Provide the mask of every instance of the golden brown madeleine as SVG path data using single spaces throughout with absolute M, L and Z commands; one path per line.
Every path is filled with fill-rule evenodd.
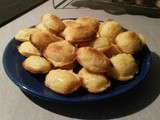
M 72 93 L 75 91 L 81 86 L 82 82 L 80 78 L 78 77 L 79 76 L 70 71 L 58 69 L 56 70 L 51 70 L 46 77 L 45 82 L 45 86 L 46 86 L 57 93 L 64 94 L 64 95 Z
M 88 47 L 82 47 L 78 49 L 77 54 L 77 59 L 80 64 L 85 68 L 90 71 L 96 73 L 103 73 L 107 72 L 108 69 L 110 65 L 110 61 L 103 53 L 99 51 L 94 48 Z
M 127 31 L 128 32 L 124 32 L 120 34 L 117 36 L 115 41 L 117 45 L 122 51 L 126 53 L 133 54 L 141 50 L 142 46 L 143 46 L 142 43 L 142 42 L 140 38 L 135 32 Z
M 25 69 L 30 72 L 35 74 L 40 73 L 46 73 L 50 71 L 52 67 L 50 63 L 44 58 L 39 56 L 31 56 L 27 58 L 26 58 L 23 63 L 22 66 L 23 64 L 24 69 Z
M 81 24 L 81 25 L 93 27 L 92 28 L 97 32 L 99 26 L 99 22 L 98 19 L 97 19 L 93 17 L 86 16 L 84 17 L 79 17 L 76 21 L 76 22 Z
M 48 13 L 42 16 L 42 24 L 50 31 L 52 31 L 52 33 L 59 33 L 63 31 L 65 27 L 64 23 L 60 20 L 60 18 L 54 15 Z
M 77 43 L 86 41 L 91 40 L 89 39 L 96 35 L 96 32 L 94 28 L 93 30 L 93 28 L 89 26 L 85 26 L 77 23 L 73 25 L 71 25 L 66 27 L 64 31 L 63 30 L 62 35 L 65 39 L 66 40 L 72 43 Z
M 123 28 L 122 27 L 118 22 L 114 21 L 107 21 L 103 23 L 102 23 L 99 28 L 99 32 L 98 30 L 100 36 L 106 37 L 110 39 L 112 43 L 113 42 L 114 42 L 115 37 L 121 32 L 123 31 Z
M 66 27 L 72 25 L 76 24 L 76 21 L 71 19 L 66 19 L 62 21 L 65 25 Z
M 111 46 L 111 42 L 110 42 L 109 38 L 105 37 L 100 37 L 96 39 L 93 43 L 93 48 L 95 48 L 99 51 L 104 52 L 108 50 Z
M 38 23 L 40 24 L 36 25 L 36 28 L 40 30 L 45 32 L 52 33 L 52 32 L 48 30 L 50 29 L 47 29 L 42 23 Z
M 56 37 L 53 37 L 53 35 L 46 32 L 40 31 L 38 32 L 34 33 L 36 34 L 31 35 L 31 43 L 41 51 L 45 49 L 48 45 L 49 44 L 52 42 L 58 41 L 60 40 Z
M 108 80 L 106 76 L 100 74 L 92 73 L 88 71 L 84 68 L 83 68 L 79 71 L 79 75 L 82 79 L 82 84 L 89 92 L 94 93 L 98 93 L 102 92 L 107 89 L 111 86 L 111 82 Z
M 76 58 L 76 49 L 73 45 L 66 41 L 58 41 L 60 42 L 56 42 L 49 44 L 44 52 L 44 54 L 45 58 L 46 58 L 56 67 L 62 67 L 66 65 L 70 64 L 74 62 Z
M 108 75 L 120 81 L 126 81 L 132 79 L 134 76 L 138 71 L 138 65 L 137 65 L 135 60 L 133 56 L 131 54 L 121 53 L 123 54 L 119 54 L 115 56 L 110 59 L 113 66 L 110 70 L 109 69 Z
M 122 53 L 122 52 L 116 44 L 111 43 L 110 48 L 104 52 L 106 56 L 110 58 L 118 54 Z
M 58 39 L 58 41 L 63 40 L 65 39 L 61 37 L 56 35 L 51 32 L 41 23 L 37 25 L 36 24 L 36 28 L 44 32 L 49 32 L 47 33 L 52 34 L 52 36 L 56 39 Z
M 26 28 L 21 30 L 16 34 L 15 39 L 22 42 L 29 41 L 32 34 L 33 34 L 38 31 L 40 31 L 38 29 L 34 28 Z
M 35 55 L 40 56 L 41 54 L 39 50 L 34 46 L 30 43 L 32 42 L 27 41 L 22 43 L 21 43 L 19 47 L 18 45 L 18 52 L 22 55 L 26 57 L 28 57 L 32 55 Z

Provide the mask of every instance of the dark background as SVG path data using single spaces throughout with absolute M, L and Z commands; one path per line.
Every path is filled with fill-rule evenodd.
M 41 4 L 46 1 L 48 0 L 0 0 L 0 28 L 3 24 L 4 25 L 12 20 L 17 17 L 30 10 Z

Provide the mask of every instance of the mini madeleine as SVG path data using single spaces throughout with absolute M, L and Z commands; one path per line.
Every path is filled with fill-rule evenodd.
M 55 34 L 54 34 L 47 29 L 41 22 L 40 24 L 36 25 L 36 28 L 44 32 L 48 32 L 49 34 L 53 34 L 51 35 L 56 39 L 60 39 L 57 41 L 64 40 L 62 37 L 58 36 Z
M 125 53 L 133 54 L 141 50 L 143 46 L 142 41 L 138 34 L 134 33 L 136 32 L 126 31 L 128 32 L 124 32 L 122 33 L 117 36 L 115 41 L 118 47 Z
M 73 45 L 66 41 L 58 41 L 60 42 L 56 42 L 49 44 L 45 50 L 43 55 L 44 55 L 46 59 L 47 59 L 56 67 L 61 67 L 71 64 L 75 61 L 76 57 L 76 49 Z
M 31 40 L 30 40 L 32 44 L 36 47 L 41 51 L 43 51 L 48 45 L 49 44 L 52 42 L 59 41 L 59 39 L 58 38 L 53 36 L 53 35 L 46 32 L 40 31 L 38 32 L 37 32 L 31 36 Z
M 78 75 L 82 78 L 82 86 L 86 88 L 89 92 L 94 93 L 99 93 L 104 91 L 110 87 L 111 86 L 111 82 L 108 80 L 106 76 L 100 74 L 92 73 L 88 71 L 84 68 L 83 68 L 79 71 Z
M 62 21 L 65 25 L 67 28 L 67 26 L 71 26 L 76 24 L 76 21 L 71 19 L 66 19 Z
M 35 74 L 42 73 L 46 73 L 50 71 L 52 67 L 50 63 L 44 58 L 39 56 L 31 56 L 27 58 L 26 58 L 22 64 L 24 68 L 25 69 L 30 72 Z
M 40 24 L 36 25 L 36 28 L 44 32 L 46 32 L 50 34 L 52 34 L 52 35 L 55 39 L 59 39 L 56 41 L 65 40 L 63 38 L 55 34 L 54 34 L 47 29 L 41 22 Z
M 114 42 L 114 40 L 119 33 L 123 31 L 123 28 L 122 27 L 118 22 L 114 21 L 107 21 L 103 23 L 102 22 L 99 28 L 99 31 L 98 32 L 101 37 L 106 37 L 112 42 Z
M 27 41 L 22 43 L 21 43 L 19 47 L 18 45 L 18 52 L 22 55 L 26 57 L 28 57 L 32 55 L 35 55 L 40 56 L 41 54 L 39 50 L 34 46 L 30 43 L 32 42 Z
M 78 77 L 79 76 L 70 71 L 58 69 L 56 70 L 51 70 L 47 75 L 45 81 L 45 86 L 49 88 L 55 92 L 61 94 L 65 95 L 68 94 L 75 92 L 81 85 L 82 83 L 81 79 Z
M 96 36 L 96 32 L 95 29 L 94 29 L 90 26 L 83 25 L 79 23 L 75 23 L 77 24 L 67 26 L 63 32 L 61 34 L 67 41 L 75 44 L 76 43 L 88 41 L 92 40 L 89 38 L 94 38 L 92 37 Z
M 60 18 L 55 15 L 53 15 L 49 13 L 48 13 L 42 16 L 42 23 L 47 29 L 53 33 L 59 33 L 63 31 L 65 27 L 64 23 L 62 22 Z
M 97 32 L 98 31 L 99 23 L 98 19 L 97 19 L 93 17 L 86 16 L 84 17 L 80 17 L 76 19 L 76 22 L 81 24 L 82 25 L 91 27 Z
M 92 72 L 97 73 L 103 73 L 107 72 L 108 69 L 110 65 L 110 61 L 103 53 L 99 51 L 94 48 L 88 47 L 82 47 L 78 49 L 77 54 L 77 60 L 83 67 Z
M 42 23 L 38 23 L 40 24 L 36 25 L 36 28 L 42 31 L 46 32 L 51 33 Z
M 122 81 L 127 81 L 133 78 L 138 71 L 138 66 L 134 58 L 131 54 L 121 53 L 123 54 L 119 54 L 115 56 L 114 56 L 110 59 L 113 66 L 110 70 L 109 69 L 108 75 L 117 80 Z
M 26 28 L 21 30 L 15 35 L 15 39 L 22 42 L 29 41 L 32 34 L 33 34 L 39 31 L 38 29 L 34 28 Z
M 93 48 L 97 49 L 99 51 L 104 52 L 108 50 L 111 46 L 111 44 L 110 40 L 106 37 L 100 37 L 96 39 L 93 43 Z

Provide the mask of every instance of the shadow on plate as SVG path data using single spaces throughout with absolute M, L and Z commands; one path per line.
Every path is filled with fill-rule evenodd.
M 160 81 L 160 77 L 159 73 L 160 69 L 160 58 L 156 53 L 152 53 L 152 62 L 150 71 L 143 83 L 138 86 L 130 91 L 120 96 L 112 98 L 111 100 L 101 102 L 91 103 L 74 104 L 56 103 L 52 103 L 45 101 L 43 101 L 37 98 L 31 96 L 25 93 L 26 96 L 36 104 L 52 112 L 69 117 L 83 119 L 110 119 L 117 118 L 129 115 L 137 112 L 143 109 L 152 103 L 158 96 L 160 92 L 160 86 L 159 88 Z

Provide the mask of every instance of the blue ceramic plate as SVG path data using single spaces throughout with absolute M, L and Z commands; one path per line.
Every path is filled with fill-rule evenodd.
M 117 82 L 113 80 L 113 82 L 112 87 L 108 90 L 102 93 L 98 94 L 93 94 L 89 93 L 82 89 L 70 95 L 66 96 L 60 95 L 55 93 L 49 89 L 45 87 L 43 83 L 45 75 L 34 75 L 30 73 L 23 69 L 22 64 L 25 58 L 18 53 L 17 50 L 17 45 L 19 45 L 19 42 L 14 39 L 12 39 L 6 48 L 3 57 L 3 62 L 4 68 L 7 74 L 12 81 L 21 89 L 26 92 L 34 96 L 36 96 L 44 100 L 69 103 L 73 103 L 88 102 L 93 101 L 106 100 L 114 96 L 116 96 L 125 92 L 133 88 L 139 83 L 143 81 L 149 70 L 150 66 L 151 57 L 151 53 L 147 47 L 144 47 L 144 48 L 141 53 L 135 56 L 139 63 L 140 70 L 133 80 L 126 82 Z

